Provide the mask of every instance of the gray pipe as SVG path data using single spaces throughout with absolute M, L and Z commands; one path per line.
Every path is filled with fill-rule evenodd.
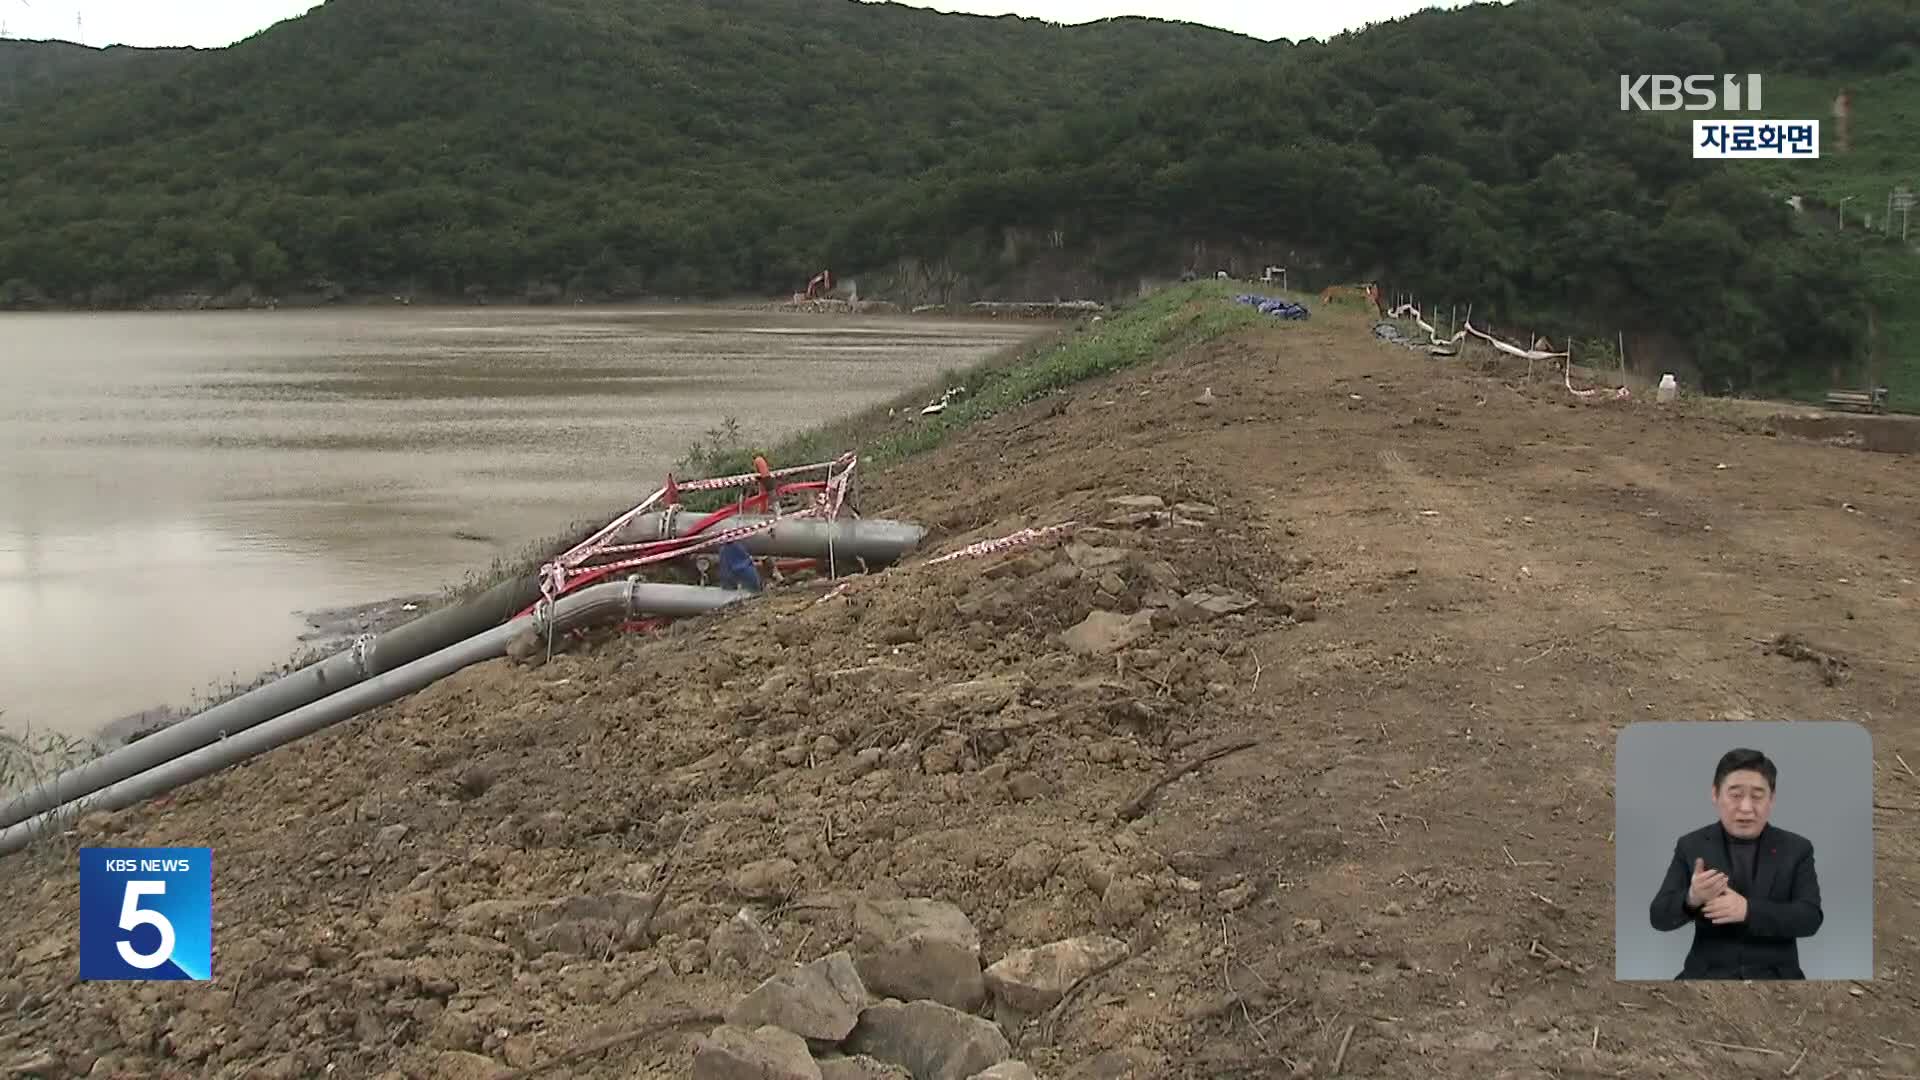
M 505 580 L 466 603 L 431 613 L 379 636 L 361 639 L 351 648 L 73 768 L 0 804 L 0 827 L 11 826 L 212 743 L 299 708 L 496 627 L 541 598 L 538 576 Z M 836 567 L 859 558 L 873 565 L 890 565 L 913 549 L 927 534 L 923 527 L 883 520 L 861 519 L 839 522 L 791 518 L 746 542 L 753 554 L 832 559 Z M 685 536 L 702 515 L 684 512 L 645 514 L 620 532 L 618 543 L 636 543 Z M 714 527 L 720 529 L 759 524 L 771 519 L 766 515 L 738 515 Z
M 502 656 L 515 638 L 530 631 L 543 636 L 618 617 L 631 618 L 642 614 L 680 616 L 705 613 L 755 594 L 696 586 L 628 581 L 591 586 L 555 602 L 550 617 L 537 612 L 493 628 L 216 742 L 163 762 L 150 769 L 101 788 L 96 792 L 0 830 L 0 856 L 18 851 L 65 817 L 72 819 L 89 812 L 119 810 L 410 694 L 470 665 Z
M 784 518 L 771 529 L 743 541 L 751 554 L 803 558 L 862 560 L 875 565 L 891 565 L 914 549 L 927 534 L 925 527 L 881 519 L 857 519 L 835 522 L 806 518 Z M 687 536 L 703 515 L 686 510 L 673 513 L 656 512 L 641 515 L 617 533 L 617 544 L 645 543 Z M 769 515 L 739 514 L 709 528 L 709 533 L 763 524 L 774 519 Z
M 433 612 L 376 637 L 363 637 L 352 647 L 73 768 L 0 805 L 0 826 L 10 826 L 189 752 L 326 697 L 366 679 L 390 671 L 497 626 L 541 599 L 537 576 L 505 580 L 463 604 Z

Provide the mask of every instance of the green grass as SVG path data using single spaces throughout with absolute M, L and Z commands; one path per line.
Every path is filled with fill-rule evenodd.
M 1096 322 L 1082 323 L 1019 347 L 967 371 L 947 373 L 942 379 L 849 421 L 804 432 L 769 447 L 743 446 L 710 454 L 705 463 L 713 476 L 748 470 L 756 452 L 779 464 L 826 460 L 854 448 L 868 467 L 881 467 L 940 447 L 959 431 L 1009 409 L 1022 406 L 1079 383 L 1122 370 L 1271 318 L 1230 298 L 1253 287 L 1241 283 L 1210 281 L 1186 284 L 1159 291 Z M 888 409 L 917 410 L 949 388 L 965 387 L 942 413 L 901 425 Z

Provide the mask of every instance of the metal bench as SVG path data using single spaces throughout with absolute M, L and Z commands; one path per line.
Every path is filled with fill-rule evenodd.
M 1865 390 L 1830 390 L 1826 396 L 1826 404 L 1831 407 L 1856 411 L 1879 413 L 1885 411 L 1888 391 L 1884 386 Z

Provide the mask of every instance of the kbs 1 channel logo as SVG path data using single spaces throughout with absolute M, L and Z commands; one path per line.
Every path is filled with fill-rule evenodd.
M 1687 111 L 1761 112 L 1763 99 L 1762 75 L 1620 75 L 1620 110 L 1660 112 Z M 1694 159 L 1818 159 L 1820 146 L 1819 120 L 1756 119 L 1695 119 L 1692 123 L 1692 144 Z
M 85 980 L 210 980 L 212 976 L 212 853 L 210 848 L 81 848 L 80 853 L 80 979 Z

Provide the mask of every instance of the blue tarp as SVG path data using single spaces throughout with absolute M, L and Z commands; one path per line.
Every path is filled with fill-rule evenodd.
M 1263 313 L 1279 318 L 1293 320 L 1305 320 L 1311 317 L 1306 308 L 1301 305 L 1282 300 L 1255 295 L 1242 295 L 1235 298 L 1238 302 L 1254 306 Z

